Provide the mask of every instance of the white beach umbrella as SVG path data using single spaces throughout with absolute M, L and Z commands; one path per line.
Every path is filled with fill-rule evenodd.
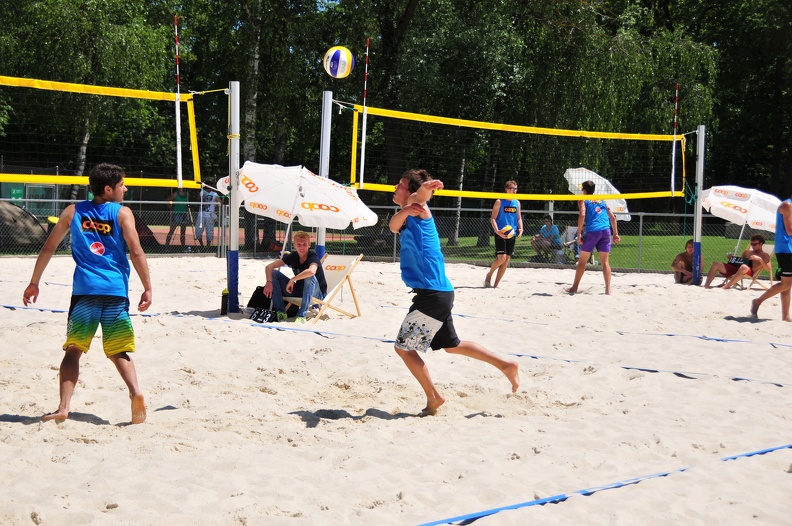
M 564 177 L 567 181 L 569 190 L 572 194 L 583 195 L 581 184 L 591 179 L 595 184 L 595 190 L 594 195 L 621 194 L 612 184 L 609 180 L 590 170 L 585 168 L 580 167 L 567 169 L 564 173 Z M 617 220 L 622 221 L 627 221 L 632 220 L 625 199 L 608 199 L 604 201 L 616 216 Z
M 245 207 L 249 212 L 271 218 L 277 221 L 290 224 L 296 219 L 303 226 L 336 229 L 345 229 L 351 223 L 354 229 L 377 225 L 378 216 L 361 201 L 355 188 L 342 185 L 330 179 L 317 176 L 302 166 L 283 167 L 285 166 L 260 164 L 247 161 L 239 171 L 240 182 L 239 187 Z M 224 193 L 228 193 L 229 177 L 218 180 L 218 190 Z

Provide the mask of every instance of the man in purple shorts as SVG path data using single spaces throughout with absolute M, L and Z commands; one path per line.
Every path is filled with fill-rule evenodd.
M 618 233 L 616 218 L 612 211 L 608 208 L 603 200 L 581 200 L 578 202 L 579 212 L 577 235 L 577 242 L 580 247 L 580 255 L 577 265 L 573 285 L 565 291 L 571 294 L 576 293 L 592 252 L 596 249 L 599 255 L 604 277 L 606 295 L 610 295 L 611 270 L 609 260 L 609 254 L 611 246 L 611 233 L 613 237 L 613 243 L 618 244 L 620 240 Z M 595 182 L 588 180 L 581 185 L 584 195 L 593 195 L 595 190 Z M 581 234 L 584 230 L 585 225 L 585 234 Z

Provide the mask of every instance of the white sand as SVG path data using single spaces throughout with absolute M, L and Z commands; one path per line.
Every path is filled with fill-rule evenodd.
M 436 417 L 414 418 L 425 402 L 421 389 L 388 343 L 395 335 L 412 297 L 400 280 L 398 264 L 362 262 L 353 276 L 364 316 L 353 320 L 334 314 L 314 325 L 277 324 L 285 332 L 254 323 L 242 314 L 219 318 L 220 294 L 225 285 L 225 260 L 210 257 L 149 259 L 155 289 L 150 316 L 134 316 L 138 350 L 133 356 L 149 410 L 147 422 L 131 427 L 127 391 L 97 340 L 84 359 L 69 421 L 41 423 L 39 417 L 58 406 L 58 375 L 73 265 L 69 258 L 53 259 L 45 275 L 37 310 L 0 308 L 0 459 L 0 524 L 241 524 L 420 524 L 589 489 L 664 472 L 673 473 L 558 503 L 504 511 L 476 521 L 475 525 L 574 524 L 789 524 L 792 513 L 792 448 L 725 462 L 724 457 L 792 444 L 792 324 L 781 322 L 778 296 L 763 305 L 758 322 L 748 317 L 750 301 L 760 292 L 675 286 L 670 275 L 614 274 L 612 297 L 605 296 L 600 272 L 587 271 L 578 296 L 564 295 L 574 270 L 509 269 L 499 289 L 482 289 L 486 268 L 449 264 L 448 273 L 456 287 L 457 333 L 501 354 L 524 353 L 538 358 L 521 357 L 522 386 L 512 395 L 507 380 L 491 366 L 440 351 L 425 356 L 436 384 L 448 400 Z M 1 259 L 0 305 L 19 307 L 34 259 Z M 240 261 L 240 304 L 244 305 L 263 274 L 264 261 Z M 142 289 L 133 271 L 130 295 L 135 306 Z M 345 291 L 342 304 L 351 308 L 352 296 Z M 745 341 L 706 340 L 695 336 Z

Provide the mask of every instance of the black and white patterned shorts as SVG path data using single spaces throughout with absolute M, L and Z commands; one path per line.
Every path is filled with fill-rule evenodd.
M 434 350 L 457 347 L 460 343 L 454 327 L 451 312 L 454 300 L 454 291 L 445 292 L 422 289 L 415 289 L 415 296 L 411 307 L 400 328 L 395 345 L 398 349 L 425 352 L 430 348 Z

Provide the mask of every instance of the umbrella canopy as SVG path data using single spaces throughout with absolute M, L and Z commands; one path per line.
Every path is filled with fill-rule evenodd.
M 701 192 L 701 203 L 704 208 L 713 215 L 735 224 L 742 226 L 735 250 L 736 253 L 746 225 L 754 229 L 766 231 L 774 233 L 776 229 L 776 211 L 781 202 L 777 197 L 754 189 L 749 189 L 737 186 L 723 185 L 725 186 L 714 186 Z
M 581 167 L 567 169 L 564 173 L 564 177 L 567 181 L 569 185 L 569 191 L 578 195 L 582 195 L 583 193 L 581 186 L 584 182 L 590 180 L 595 183 L 595 190 L 594 195 L 613 194 L 621 194 L 612 184 L 609 180 L 590 170 Z M 616 216 L 617 220 L 624 221 L 632 220 L 625 199 L 609 199 L 604 202 Z
M 757 190 L 728 185 L 726 186 L 714 186 L 703 191 L 701 195 L 701 202 L 703 207 L 714 216 L 724 219 L 732 223 L 774 233 L 776 228 L 776 211 L 781 202 L 777 197 Z
M 355 188 L 344 186 L 327 178 L 320 177 L 301 166 L 286 167 L 278 165 L 269 165 L 259 164 L 247 161 L 239 171 L 239 188 L 247 210 L 252 213 L 268 217 L 277 221 L 289 224 L 297 219 L 301 225 L 311 227 L 322 227 L 334 229 L 345 229 L 351 223 L 354 229 L 378 224 L 378 216 L 359 199 Z M 218 190 L 227 194 L 231 178 L 226 177 L 218 180 Z

